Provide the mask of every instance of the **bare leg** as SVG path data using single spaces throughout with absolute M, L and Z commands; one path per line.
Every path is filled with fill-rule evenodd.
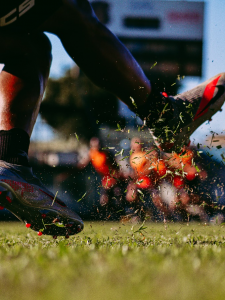
M 48 31 L 57 35 L 61 40 L 66 50 L 71 57 L 95 84 L 114 93 L 119 98 L 131 108 L 134 108 L 131 101 L 130 97 L 132 97 L 137 105 L 142 105 L 146 100 L 151 91 L 151 87 L 149 81 L 136 61 L 126 48 L 104 25 L 99 22 L 87 0 L 71 0 L 68 5 L 68 1 L 64 1 L 65 3 L 46 23 L 42 25 L 41 30 Z
M 26 224 L 26 227 L 38 231 L 38 235 L 46 234 L 55 237 L 62 235 L 68 237 L 81 231 L 83 227 L 83 223 L 80 217 L 76 213 L 69 209 L 65 203 L 48 191 L 33 173 L 28 161 L 29 135 L 31 135 L 33 127 L 39 110 L 40 102 L 44 92 L 49 72 L 51 61 L 51 46 L 46 36 L 43 33 L 31 35 L 14 35 L 0 36 L 1 41 L 0 54 L 0 62 L 5 65 L 4 70 L 0 74 L 0 181 L 0 203 L 1 209 L 6 208 L 15 215 L 18 219 Z M 59 227 L 57 223 L 64 224 Z
M 20 35 L 13 36 L 8 34 L 7 36 L 1 35 L 0 61 L 6 65 L 0 75 L 0 130 L 9 130 L 15 128 L 24 129 L 30 136 L 38 114 L 41 101 L 47 81 L 51 62 L 51 47 L 50 43 L 45 35 L 41 33 L 32 36 Z

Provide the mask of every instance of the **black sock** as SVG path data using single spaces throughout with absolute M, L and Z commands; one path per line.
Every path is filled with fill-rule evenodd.
M 28 160 L 28 151 L 30 142 L 30 138 L 28 134 L 23 130 L 18 128 L 14 128 L 10 130 L 0 130 L 0 159 L 9 163 L 16 164 L 29 167 L 30 166 Z

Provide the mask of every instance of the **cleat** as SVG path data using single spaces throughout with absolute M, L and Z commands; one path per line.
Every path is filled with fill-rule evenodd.
M 27 223 L 26 226 L 26 228 L 30 228 L 31 226 L 31 224 Z
M 66 235 L 65 238 L 67 239 L 71 236 L 68 235 Z
M 57 235 L 55 235 L 54 234 L 53 239 L 57 239 Z
M 55 223 L 59 223 L 61 221 L 57 218 L 56 218 L 51 222 Z
M 168 97 L 168 94 L 166 92 L 162 92 L 162 96 L 164 97 Z
M 37 236 L 42 236 L 43 234 L 43 233 L 39 231 L 37 234 L 39 235 Z
M 8 196 L 6 196 L 6 200 L 10 203 L 12 202 L 11 198 Z
M 65 224 L 70 224 L 70 235 L 76 234 L 83 229 L 83 222 L 79 216 L 75 212 L 68 208 L 64 202 L 59 199 L 53 194 L 47 190 L 37 177 L 33 173 L 31 168 L 12 164 L 0 161 L 0 207 L 5 208 L 15 215 L 19 220 L 23 222 L 33 230 L 40 232 L 40 234 L 56 236 L 66 236 L 68 233 L 68 229 Z M 79 225 L 80 230 L 76 231 Z
M 77 228 L 77 232 L 80 232 L 82 229 L 80 225 L 78 225 Z
M 3 210 L 5 208 L 2 206 L 0 206 L 0 210 Z
M 153 91 L 150 96 L 151 100 L 137 109 L 137 112 L 149 128 L 149 130 L 153 137 L 157 146 L 163 151 L 168 152 L 172 152 L 174 151 L 178 153 L 182 151 L 183 147 L 187 146 L 190 136 L 198 127 L 211 118 L 214 114 L 220 110 L 225 100 L 225 73 L 221 73 L 208 80 L 189 91 L 183 93 L 175 96 L 171 96 L 167 97 L 166 93 L 157 93 Z
M 74 225 L 72 224 L 66 224 L 65 226 L 68 228 L 72 227 Z

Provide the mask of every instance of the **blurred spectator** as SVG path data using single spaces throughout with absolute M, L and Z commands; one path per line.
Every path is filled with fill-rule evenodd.
M 137 189 L 149 190 L 153 185 L 154 176 L 153 175 L 154 164 L 156 163 L 158 157 L 158 153 L 153 147 L 149 149 L 145 148 L 143 143 L 140 138 L 134 137 L 131 141 L 130 165 L 132 169 L 132 181 L 128 185 L 127 189 L 126 200 L 130 202 L 139 201 L 139 198 L 137 193 Z
M 202 192 L 201 187 L 204 187 L 208 177 L 208 173 L 199 161 L 192 149 L 187 149 L 180 154 L 172 153 L 173 154 L 161 153 L 161 158 L 158 151 L 152 146 L 146 147 L 140 138 L 136 137 L 131 140 L 130 146 L 131 148 L 130 153 L 129 162 L 123 159 L 118 160 L 118 156 L 114 157 L 109 150 L 102 150 L 99 139 L 95 137 L 90 140 L 89 160 L 101 179 L 100 202 L 100 209 L 102 217 L 110 219 L 117 219 L 124 215 L 129 219 L 144 219 L 149 216 L 152 219 L 161 219 L 186 220 L 190 218 L 197 218 L 205 221 L 209 219 L 208 214 L 213 215 L 213 207 L 212 200 L 208 197 L 207 193 Z M 126 165 L 121 167 L 122 162 Z
M 103 217 L 107 217 L 109 219 L 117 219 L 121 214 L 124 210 L 123 198 L 124 184 L 124 178 L 122 173 L 114 157 L 110 152 L 105 150 L 101 150 L 100 140 L 96 137 L 93 137 L 90 141 L 90 149 L 89 151 L 90 161 L 96 172 L 100 175 L 101 179 L 101 188 L 100 197 L 101 213 Z
M 167 217 L 173 217 L 181 220 L 186 219 L 190 216 L 197 216 L 204 221 L 208 219 L 207 210 L 211 205 L 211 201 L 204 194 L 196 193 L 192 187 L 193 186 L 202 184 L 207 177 L 207 173 L 202 166 L 202 165 L 195 163 L 196 159 L 194 151 L 190 149 L 186 149 L 183 153 L 178 154 L 174 153 L 170 154 L 164 153 L 163 158 L 167 168 L 167 174 L 161 182 L 159 182 L 158 191 L 152 194 L 153 204 Z

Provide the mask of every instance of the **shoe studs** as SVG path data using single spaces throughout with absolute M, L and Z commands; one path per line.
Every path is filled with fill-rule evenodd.
M 55 223 L 59 223 L 61 221 L 57 218 L 56 218 L 51 222 Z
M 2 206 L 0 206 L 0 210 L 3 210 L 5 208 Z
M 8 196 L 6 196 L 6 200 L 10 203 L 12 203 L 12 201 L 10 197 Z
M 80 232 L 81 230 L 81 226 L 79 224 L 77 227 L 77 232 Z
M 38 236 L 42 236 L 43 233 L 40 231 L 36 234 L 38 234 Z
M 46 214 L 42 214 L 42 218 L 45 219 L 46 218 Z
M 55 235 L 54 234 L 53 239 L 57 239 L 57 235 Z
M 168 98 L 168 94 L 166 92 L 162 92 L 162 96 L 165 96 L 163 97 Z
M 26 228 L 30 228 L 31 226 L 31 224 L 30 223 L 26 223 Z
M 67 240 L 69 237 L 68 233 L 65 237 Z

